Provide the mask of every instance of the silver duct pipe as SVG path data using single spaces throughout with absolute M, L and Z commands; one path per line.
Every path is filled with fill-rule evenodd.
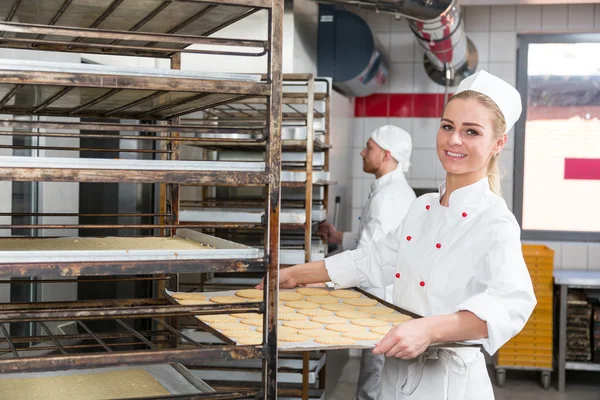
M 462 15 L 459 4 L 455 0 L 325 0 L 316 0 L 324 3 L 349 5 L 378 12 L 394 15 L 396 19 L 406 18 L 412 31 L 415 35 L 418 43 L 425 51 L 424 61 L 426 70 L 431 79 L 438 83 L 447 86 L 457 86 L 463 78 L 474 73 L 478 62 L 477 51 L 473 43 L 466 37 Z

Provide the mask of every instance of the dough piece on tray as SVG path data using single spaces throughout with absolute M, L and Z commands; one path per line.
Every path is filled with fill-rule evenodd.
M 365 307 L 360 307 L 359 306 L 358 311 L 364 312 L 372 314 L 391 314 L 395 312 L 396 311 L 392 309 L 384 306 L 367 306 Z
M 200 300 L 205 300 L 206 296 L 205 295 L 201 293 L 189 292 L 176 292 L 171 294 L 171 297 L 177 300 L 191 299 Z
M 279 320 L 282 321 L 297 321 L 306 320 L 307 316 L 301 314 L 293 313 L 286 313 L 278 316 Z
M 241 319 L 261 319 L 263 318 L 263 314 L 255 313 L 241 313 L 237 314 L 229 314 L 233 317 Z
M 360 298 L 361 294 L 358 292 L 350 290 L 346 290 L 340 289 L 342 290 L 334 290 L 329 293 L 330 295 L 334 297 L 346 299 L 351 298 Z
M 255 289 L 243 289 L 236 292 L 235 293 L 236 296 L 249 299 L 262 299 L 264 295 L 264 294 L 263 290 Z
M 246 299 L 235 296 L 215 296 L 211 298 L 210 297 L 210 301 L 214 303 L 221 304 L 227 304 L 244 303 L 249 301 Z
M 327 325 L 332 324 L 343 324 L 348 322 L 348 320 L 344 318 L 342 318 L 335 316 L 316 316 L 309 319 L 312 321 Z
M 298 330 L 290 327 L 279 325 L 277 328 L 278 335 L 285 334 L 291 334 L 298 333 Z M 260 326 L 256 328 L 256 331 L 261 333 L 263 332 L 263 328 L 264 327 Z
M 296 292 L 305 296 L 324 296 L 329 295 L 330 291 L 326 289 L 314 288 L 299 288 L 295 290 L 297 291 Z
M 262 334 L 259 333 L 256 335 L 243 336 L 236 339 L 237 344 L 240 345 L 257 345 L 262 343 Z M 251 331 L 248 332 L 256 333 L 257 332 Z
M 298 309 L 296 313 L 312 317 L 319 316 L 328 316 L 333 314 L 333 311 L 325 310 L 321 308 L 318 308 L 314 309 Z
M 405 322 L 413 319 L 412 317 L 407 315 L 396 313 L 392 314 L 374 315 L 375 320 L 376 319 L 385 321 L 390 322 Z
M 304 296 L 300 294 L 293 291 L 280 291 L 279 294 L 279 300 L 284 301 L 294 301 L 303 300 Z
M 336 304 L 325 304 L 321 305 L 321 308 L 327 310 L 336 312 L 339 311 L 349 311 L 356 310 L 356 306 L 349 305 L 347 304 L 338 303 Z
M 229 315 L 221 314 L 217 314 L 213 315 L 200 315 L 196 316 L 196 318 L 203 322 L 208 323 L 216 323 L 233 322 L 237 322 L 237 319 Z
M 367 330 L 363 327 L 357 325 L 347 324 L 335 324 L 331 325 L 327 325 L 324 329 L 331 330 L 337 332 L 346 332 L 361 331 L 365 331 Z
M 321 328 L 306 330 L 305 330 L 301 333 L 316 339 L 317 338 L 326 336 L 333 337 L 340 337 L 340 333 L 334 331 Z
M 207 300 L 193 299 L 178 299 L 177 302 L 181 305 L 207 305 L 214 304 Z
M 340 312 L 336 312 L 336 316 L 343 318 L 349 319 L 370 318 L 371 314 L 369 313 L 357 311 L 338 311 Z
M 372 332 L 384 335 L 388 335 L 386 334 L 394 327 L 392 326 L 387 325 L 385 326 L 375 327 L 371 327 L 370 330 Z
M 262 326 L 263 324 L 263 319 L 261 318 L 259 319 L 253 318 L 251 319 L 245 319 L 240 321 L 241 323 L 241 324 L 253 326 Z
M 366 298 L 351 298 L 343 301 L 344 303 L 345 304 L 357 306 L 374 306 L 378 304 L 377 300 Z
M 312 321 L 304 320 L 306 321 L 289 321 L 283 322 L 282 326 L 285 326 L 300 330 L 305 330 L 314 329 L 322 327 L 322 324 Z
M 372 319 L 368 318 L 366 319 L 356 319 L 350 320 L 350 323 L 356 325 L 366 327 L 372 327 L 388 325 L 388 322 L 380 320 Z
M 246 325 L 236 322 L 229 323 L 225 322 L 226 323 L 217 323 L 211 324 L 211 328 L 221 331 L 230 331 L 247 330 L 251 330 L 250 326 Z
M 319 308 L 318 304 L 303 300 L 299 300 L 297 301 L 290 301 L 286 303 L 286 306 L 297 309 L 312 309 Z
M 324 296 L 310 296 L 308 297 L 308 301 L 319 304 L 334 304 L 339 303 L 339 299 L 336 298 L 328 295 Z
M 310 337 L 307 336 L 302 334 L 294 333 L 296 334 L 282 334 L 278 336 L 278 341 L 283 342 L 302 342 L 310 340 Z

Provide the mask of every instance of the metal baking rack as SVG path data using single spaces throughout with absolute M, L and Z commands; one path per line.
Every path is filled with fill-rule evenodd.
M 172 305 L 162 298 L 121 300 L 1 304 L 0 328 L 4 337 L 0 369 L 3 373 L 63 371 L 101 367 L 195 364 L 208 360 L 261 359 L 261 383 L 242 392 L 227 391 L 195 394 L 193 398 L 277 398 L 277 300 L 281 158 L 282 36 L 283 0 L 213 0 L 209 1 L 115 0 L 80 1 L 48 0 L 40 3 L 23 0 L 11 0 L 0 3 L 0 47 L 6 48 L 162 58 L 170 59 L 171 70 L 158 70 L 61 63 L 0 62 L 0 114 L 9 116 L 0 120 L 1 136 L 36 138 L 32 145 L 2 145 L 3 149 L 32 150 L 37 157 L 0 157 L 0 180 L 30 182 L 78 182 L 111 183 L 131 182 L 152 187 L 156 194 L 157 210 L 151 213 L 110 214 L 4 213 L 3 217 L 38 217 L 42 223 L 4 225 L 2 229 L 38 232 L 67 229 L 143 230 L 146 236 L 176 237 L 196 226 L 183 227 L 179 222 L 180 184 L 254 186 L 264 186 L 264 250 L 257 255 L 250 248 L 202 234 L 201 241 L 224 245 L 224 250 L 241 250 L 246 254 L 226 254 L 216 259 L 199 254 L 182 259 L 172 250 L 166 260 L 149 251 L 140 259 L 65 259 L 37 260 L 1 259 L 0 274 L 7 282 L 16 277 L 48 278 L 43 280 L 18 281 L 22 284 L 70 282 L 81 276 L 95 277 L 94 282 L 153 280 L 159 293 L 166 287 L 177 290 L 179 272 L 261 273 L 269 284 L 261 303 L 200 306 Z M 264 312 L 265 319 L 263 344 L 256 346 L 204 346 L 186 336 L 178 327 L 178 316 L 239 312 Z M 181 124 L 180 117 L 258 96 L 268 108 L 259 126 L 216 126 L 206 122 Z M 265 58 L 266 75 L 181 72 L 181 53 Z M 266 149 L 264 161 L 231 163 L 215 160 L 181 160 L 181 146 L 217 140 L 229 143 L 260 144 Z M 267 11 L 266 40 L 220 39 L 210 35 L 259 11 Z M 60 217 L 119 217 L 118 224 L 53 224 L 47 221 Z M 92 148 L 79 145 L 81 138 L 138 142 L 138 147 Z M 39 334 L 21 337 L 11 336 L 5 324 L 31 322 Z M 79 328 L 79 333 L 58 335 L 47 326 L 54 321 L 73 321 Z M 121 330 L 99 333 L 89 326 L 88 321 L 112 321 Z M 80 156 L 100 152 L 116 153 L 116 159 L 94 159 Z M 46 157 L 53 151 L 72 152 L 74 158 Z M 62 139 L 66 144 L 47 146 L 38 139 Z M 141 331 L 133 322 L 145 324 Z M 21 349 L 23 343 L 34 344 Z M 84 252 L 76 256 L 91 256 Z
M 316 78 L 309 74 L 283 74 L 282 112 L 282 195 L 280 264 L 284 266 L 325 259 L 328 246 L 314 232 L 317 224 L 327 219 L 329 186 L 335 183 L 329 177 L 330 124 L 330 84 L 328 80 Z M 261 232 L 265 226 L 262 213 L 258 207 L 264 200 L 264 192 L 233 189 L 213 189 L 206 187 L 193 195 L 182 197 L 181 224 L 204 225 L 203 232 L 257 248 L 264 248 Z M 209 124 L 222 128 L 241 127 L 262 129 L 268 107 L 261 97 L 249 97 L 232 103 L 212 107 L 181 119 L 182 125 L 193 124 Z M 249 134 L 228 136 L 229 141 L 217 140 L 212 132 L 207 132 L 203 137 L 214 141 L 189 144 L 203 154 L 204 160 L 241 161 L 262 162 L 265 147 L 263 142 L 247 143 L 258 136 Z M 203 291 L 252 287 L 260 281 L 260 275 L 249 273 L 233 276 L 217 273 L 183 277 L 180 283 L 182 289 Z M 324 364 L 326 359 L 325 352 L 301 352 L 287 356 L 294 358 L 298 366 L 291 374 L 294 378 L 289 383 L 301 384 L 296 393 L 298 398 L 308 399 L 311 387 L 316 387 L 321 396 L 324 392 L 324 368 L 320 368 L 317 374 L 322 379 L 312 379 L 307 354 L 317 358 Z M 231 368 L 244 370 L 244 363 L 229 363 Z M 234 137 L 244 141 L 233 142 Z M 229 383 L 234 385 L 235 375 Z

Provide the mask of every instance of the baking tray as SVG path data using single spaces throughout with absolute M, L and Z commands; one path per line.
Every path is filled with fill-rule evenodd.
M 264 212 L 263 210 L 239 209 L 206 208 L 200 209 L 181 210 L 179 218 L 181 222 L 211 222 L 234 223 L 262 223 Z M 280 224 L 304 224 L 306 220 L 306 214 L 305 210 L 297 209 L 283 209 L 280 214 Z M 322 221 L 326 219 L 326 210 L 312 208 L 312 222 Z
M 133 76 L 159 78 L 165 78 L 217 80 L 223 80 L 247 82 L 261 82 L 261 75 L 227 73 L 217 72 L 207 72 L 188 70 L 181 70 L 133 67 L 103 65 L 57 62 L 33 61 L 10 59 L 0 59 L 0 70 L 46 72 L 50 73 L 67 71 L 71 73 L 93 74 L 110 74 L 120 76 Z
M 263 162 L 234 162 L 212 161 L 190 161 L 168 160 L 148 160 L 114 159 L 77 158 L 43 157 L 0 156 L 0 168 L 20 168 L 98 170 L 171 171 L 239 171 L 264 172 L 267 165 Z
M 355 348 L 360 349 L 369 348 L 373 348 L 380 340 L 357 340 L 353 345 L 329 345 L 316 343 L 313 339 L 302 343 L 282 342 L 278 344 L 278 352 L 319 351 L 324 350 L 347 349 Z M 361 298 L 367 298 L 375 300 L 382 306 L 393 309 L 397 313 L 408 315 L 414 318 L 422 318 L 422 316 L 387 302 L 357 287 L 348 289 L 356 291 L 361 294 Z M 198 325 L 216 336 L 226 344 L 236 344 L 236 340 L 226 336 L 226 333 L 213 328 L 211 324 L 198 320 Z M 464 342 L 447 342 L 445 343 L 435 343 L 430 345 L 430 347 L 474 347 L 481 348 L 481 344 L 476 344 Z M 208 301 L 215 296 L 235 296 L 236 290 L 227 290 L 229 291 L 207 292 L 202 293 Z M 174 292 L 165 291 L 166 296 L 171 302 L 178 302 L 171 296 Z M 280 289 L 280 292 L 293 292 L 297 289 Z M 252 325 L 249 330 L 257 330 Z M 392 328 L 392 323 L 388 323 L 388 327 Z M 331 288 L 322 288 L 320 289 L 332 290 Z M 339 302 L 344 302 L 341 298 Z
M 177 229 L 177 237 L 188 239 L 204 245 L 214 247 L 209 249 L 189 250 L 108 250 L 96 251 L 92 250 L 70 251 L 0 251 L 0 263 L 34 263 L 41 262 L 45 263 L 58 262 L 90 262 L 123 261 L 172 260 L 219 259 L 248 259 L 259 258 L 260 250 L 187 229 Z M 52 240 L 56 241 L 63 240 L 73 240 L 77 238 L 41 238 L 28 240 Z M 7 241 L 16 239 L 3 239 Z
M 214 390 L 200 378 L 194 374 L 182 365 L 177 363 L 170 364 L 142 365 L 131 367 L 119 367 L 88 369 L 79 370 L 53 371 L 30 373 L 23 373 L 1 374 L 0 379 L 15 378 L 36 378 L 60 376 L 84 375 L 95 373 L 112 372 L 141 369 L 147 372 L 155 379 L 172 395 L 179 395 L 209 393 L 214 393 Z
M 285 182 L 305 182 L 307 175 L 305 171 L 281 171 L 281 180 Z M 330 180 L 330 171 L 313 171 L 313 183 L 328 181 Z

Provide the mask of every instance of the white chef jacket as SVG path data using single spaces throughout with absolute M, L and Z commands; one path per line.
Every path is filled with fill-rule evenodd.
M 485 178 L 473 184 L 456 190 L 450 195 L 448 207 L 441 206 L 439 201 L 445 190 L 445 185 L 441 185 L 439 193 L 423 195 L 414 202 L 402 224 L 382 239 L 352 251 L 342 253 L 324 260 L 332 282 L 339 288 L 358 286 L 383 287 L 394 283 L 394 304 L 423 316 L 444 315 L 467 309 L 488 324 L 488 338 L 468 343 L 479 343 L 491 355 L 522 329 L 536 305 L 532 282 L 522 255 L 519 226 L 503 199 L 490 190 L 489 181 Z M 450 349 L 433 354 L 425 353 L 414 360 L 386 358 L 380 399 L 424 398 L 447 399 L 491 399 L 493 395 L 483 356 L 478 350 L 474 355 L 472 349 Z M 483 381 L 474 379 L 475 376 L 486 377 Z M 476 369 L 467 373 L 470 366 Z M 443 382 L 442 388 L 435 383 Z M 435 375 L 444 374 L 443 378 Z
M 416 198 L 414 191 L 409 185 L 403 173 L 403 167 L 400 163 L 397 169 L 384 175 L 372 183 L 368 201 L 361 215 L 358 233 L 350 232 L 345 232 L 343 236 L 342 249 L 347 250 L 352 250 L 383 238 L 386 234 L 399 226 Z M 364 288 L 377 297 L 392 301 L 393 286 L 389 284 L 387 288 Z

